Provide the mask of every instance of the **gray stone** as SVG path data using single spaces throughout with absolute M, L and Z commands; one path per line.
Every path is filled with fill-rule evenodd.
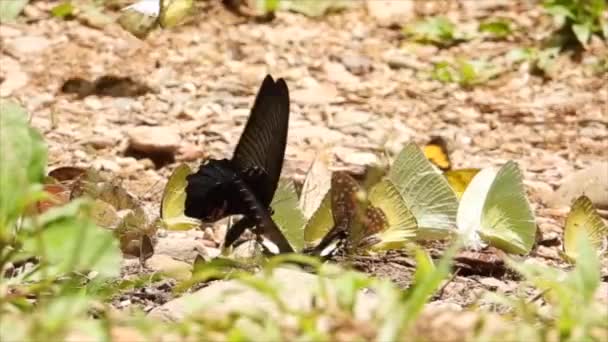
M 341 110 L 336 112 L 333 116 L 333 120 L 332 125 L 333 128 L 339 128 L 347 126 L 360 126 L 370 122 L 375 119 L 376 119 L 372 113 L 367 112 L 363 111 L 351 110 Z
M 168 255 L 176 259 L 191 262 L 200 254 L 205 255 L 209 255 L 206 249 L 201 240 L 197 239 L 193 236 L 184 234 L 178 234 L 181 232 L 170 232 L 163 237 L 159 237 L 158 241 L 155 247 L 155 253 L 160 254 Z
M 263 311 L 272 319 L 280 320 L 285 318 L 280 316 L 275 302 L 262 294 L 236 280 L 216 281 L 204 288 L 192 294 L 175 299 L 151 311 L 150 316 L 167 320 L 176 321 L 194 313 L 202 313 L 216 318 L 230 313 L 257 312 Z M 308 310 L 312 309 L 314 293 L 318 293 L 319 276 L 292 268 L 282 267 L 274 270 L 270 280 L 277 286 L 279 298 L 290 310 Z M 378 297 L 370 291 L 360 291 L 357 298 L 355 310 L 355 318 L 363 320 L 370 319 L 378 303 Z M 335 293 L 335 285 L 328 280 L 325 284 L 329 294 Z
M 18 70 L 20 71 L 14 71 L 7 73 L 6 78 L 5 76 L 5 81 L 0 84 L 0 97 L 7 97 L 11 95 L 15 91 L 23 87 L 28 84 L 29 80 L 29 76 L 25 72 Z
M 294 102 L 304 105 L 326 105 L 337 101 L 338 91 L 332 86 L 328 84 L 317 84 L 301 89 L 297 89 L 292 92 L 290 96 Z
M 181 139 L 179 134 L 176 130 L 169 127 L 140 126 L 130 129 L 127 134 L 129 139 L 129 146 L 134 150 L 145 153 L 175 153 L 179 146 Z
M 347 70 L 356 75 L 362 75 L 372 70 L 373 68 L 371 59 L 361 55 L 353 54 L 349 54 L 347 53 L 340 58 Z
M 176 260 L 171 257 L 167 255 L 160 254 L 156 254 L 147 259 L 145 265 L 146 267 L 154 271 L 162 274 L 168 277 L 178 280 L 186 280 L 190 278 L 192 274 L 192 265 L 188 263 L 182 261 Z
M 586 168 L 575 172 L 564 178 L 563 182 L 551 199 L 550 204 L 555 207 L 564 206 L 570 206 L 573 201 L 578 197 L 585 194 L 592 202 L 595 206 L 601 209 L 608 209 L 608 161 L 597 162 Z
M 376 20 L 381 26 L 388 26 L 396 24 L 399 25 L 403 25 L 407 20 L 412 18 L 415 14 L 414 1 L 410 0 L 401 0 L 397 1 L 393 0 L 367 0 L 367 6 L 368 14 Z
M 40 36 L 24 36 L 22 37 L 18 37 L 13 39 L 7 43 L 6 47 L 10 54 L 15 57 L 21 57 L 22 55 L 39 53 L 45 49 L 51 44 L 50 40 L 44 37 Z
M 346 68 L 343 64 L 334 62 L 326 62 L 323 66 L 327 78 L 330 82 L 341 85 L 346 85 L 355 84 L 359 82 L 359 78 L 355 76 L 349 71 Z
M 355 165 L 361 166 L 374 165 L 379 165 L 380 161 L 377 155 L 371 152 L 359 151 L 350 148 L 342 147 L 334 147 L 333 151 L 337 157 L 339 159 L 345 163 Z
M 97 111 L 103 108 L 104 106 L 100 99 L 95 96 L 91 96 L 84 99 L 84 104 L 86 108 L 93 111 Z

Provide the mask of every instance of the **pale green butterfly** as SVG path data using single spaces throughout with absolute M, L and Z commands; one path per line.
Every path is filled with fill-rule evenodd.
M 525 193 L 521 171 L 515 162 L 509 161 L 498 170 L 491 168 L 482 169 L 473 179 L 463 194 L 458 208 L 457 221 L 459 232 L 464 238 L 466 245 L 475 249 L 479 249 L 486 243 L 510 253 L 526 254 L 531 250 L 535 242 L 536 228 L 535 218 Z
M 458 205 L 458 199 L 445 178 L 438 172 L 419 147 L 411 143 L 403 148 L 392 165 L 387 177 L 395 187 L 416 219 L 418 227 L 417 239 L 439 239 L 447 237 L 456 232 L 456 217 Z
M 164 190 L 161 202 L 161 219 L 165 226 L 169 230 L 187 230 L 199 227 L 202 223 L 197 219 L 185 216 L 184 211 L 186 194 L 185 193 L 185 188 L 187 184 L 186 177 L 191 173 L 191 169 L 187 165 L 182 164 L 175 169 L 169 178 Z

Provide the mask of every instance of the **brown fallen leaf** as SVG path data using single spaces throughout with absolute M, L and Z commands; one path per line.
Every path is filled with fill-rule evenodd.
M 93 81 L 89 81 L 85 79 L 77 77 L 69 79 L 62 85 L 61 92 L 66 93 L 77 94 L 79 98 L 83 98 L 92 95 L 115 97 L 137 97 L 153 91 L 151 88 L 144 84 L 136 81 L 129 77 L 122 77 L 111 75 L 104 75 Z
M 468 250 L 462 251 L 454 258 L 455 263 L 455 267 L 461 275 L 477 275 L 501 277 L 506 273 L 506 269 L 504 259 L 506 255 L 504 252 L 496 248 L 490 246 L 479 251 L 472 251 Z
M 44 191 L 49 195 L 48 199 L 41 200 L 36 203 L 36 212 L 39 214 L 44 212 L 51 208 L 56 206 L 60 206 L 66 204 L 70 199 L 70 193 L 69 189 L 64 186 L 60 184 L 44 184 Z
M 83 175 L 86 171 L 86 169 L 77 167 L 69 166 L 65 166 L 63 167 L 59 167 L 54 169 L 48 173 L 48 177 L 49 176 L 60 182 L 72 181 Z

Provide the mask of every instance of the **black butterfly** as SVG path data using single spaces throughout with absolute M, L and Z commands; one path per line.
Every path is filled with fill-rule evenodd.
M 260 240 L 262 236 L 275 244 L 278 250 L 273 253 L 293 252 L 292 248 L 271 218 L 269 207 L 277 187 L 284 159 L 289 119 L 289 92 L 284 79 L 279 79 L 275 82 L 271 76 L 267 74 L 257 95 L 249 118 L 231 159 L 212 159 L 202 164 L 197 172 L 187 177 L 185 215 L 200 219 L 205 222 L 213 222 L 230 215 L 239 214 L 245 216 L 229 229 L 226 235 L 225 246 L 229 246 L 248 228 L 255 227 L 254 231 Z

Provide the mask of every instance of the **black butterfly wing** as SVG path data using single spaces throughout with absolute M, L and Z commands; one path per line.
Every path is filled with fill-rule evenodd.
M 248 120 L 233 155 L 232 161 L 238 169 L 245 173 L 243 177 L 262 204 L 269 206 L 276 190 L 283 164 L 286 144 L 289 120 L 289 94 L 287 86 L 283 79 L 274 80 L 271 76 L 267 74 L 259 90 Z
M 239 197 L 240 195 L 235 185 L 235 180 L 239 178 L 238 172 L 234 168 L 231 161 L 226 159 L 220 160 L 211 159 L 206 163 L 200 166 L 199 170 L 195 173 L 187 176 L 186 196 L 185 205 L 185 214 L 190 217 L 198 218 L 206 222 L 213 222 L 227 216 L 235 214 L 242 214 L 245 210 Z

